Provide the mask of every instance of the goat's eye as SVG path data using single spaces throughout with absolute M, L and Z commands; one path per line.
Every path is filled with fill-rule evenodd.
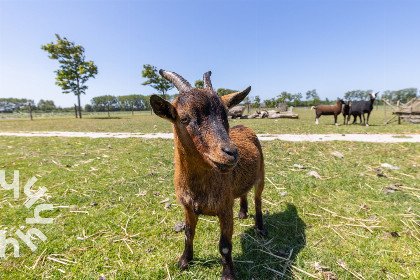
M 180 121 L 182 122 L 180 123 L 186 124 L 191 120 L 187 117 L 182 117 Z

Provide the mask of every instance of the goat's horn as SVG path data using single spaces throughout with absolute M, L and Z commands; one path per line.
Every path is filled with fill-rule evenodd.
M 166 71 L 162 69 L 159 70 L 160 75 L 172 83 L 173 83 L 176 88 L 181 92 L 186 92 L 193 88 L 192 87 L 190 83 L 181 76 L 174 72 L 168 71 Z
M 211 71 L 207 71 L 209 72 L 204 73 L 203 78 L 204 85 L 204 89 L 208 89 L 207 88 L 212 90 L 213 89 L 212 86 L 210 78 L 211 74 Z

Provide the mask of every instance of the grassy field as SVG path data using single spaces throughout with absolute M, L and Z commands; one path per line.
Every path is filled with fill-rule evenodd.
M 70 116 L 61 116 L 38 118 L 31 122 L 28 118 L 10 119 L 0 119 L 0 131 L 4 132 L 19 131 L 70 131 L 113 132 L 137 132 L 142 133 L 165 132 L 171 132 L 171 128 L 170 123 L 154 115 L 150 115 L 150 112 L 142 112 L 140 115 L 137 111 L 133 117 L 130 113 L 122 114 L 112 114 L 110 118 L 103 114 L 95 115 L 87 115 L 80 120 Z M 230 125 L 235 125 L 242 124 L 251 127 L 258 133 L 270 133 L 274 134 L 285 133 L 387 133 L 420 133 L 420 126 L 403 122 L 400 125 L 396 122 L 384 126 L 383 112 L 381 109 L 372 111 L 369 127 L 359 125 L 335 126 L 333 116 L 321 116 L 319 126 L 314 125 L 315 111 L 303 108 L 298 108 L 293 111 L 299 114 L 299 119 L 274 119 L 270 120 L 248 119 L 232 120 Z M 338 119 L 339 123 L 343 123 L 343 117 L 340 115 Z M 388 110 L 388 118 L 390 118 L 390 113 Z
M 173 185 L 173 143 L 169 140 L 0 137 L 0 170 L 6 170 L 7 181 L 11 182 L 13 170 L 20 170 L 21 197 L 14 200 L 12 190 L 0 190 L 0 229 L 20 241 L 20 257 L 14 259 L 10 245 L 7 251 L 7 259 L 0 259 L 0 279 L 221 279 L 220 256 L 218 252 L 219 227 L 216 218 L 203 216 L 199 221 L 195 242 L 195 259 L 189 270 L 181 272 L 175 267 L 183 248 L 184 234 L 172 231 L 175 223 L 183 220 L 183 210 L 175 201 Z M 343 279 L 420 279 L 420 234 L 419 219 L 420 202 L 419 173 L 420 151 L 419 144 L 376 144 L 341 142 L 317 143 L 292 143 L 274 141 L 263 143 L 266 165 L 266 188 L 263 194 L 263 217 L 269 234 L 265 239 L 253 233 L 253 217 L 243 220 L 234 219 L 233 256 L 239 279 L 283 279 L 279 274 L 285 272 L 285 279 L 327 279 L 328 275 Z M 44 217 L 55 217 L 52 225 L 35 225 L 48 238 L 45 242 L 32 240 L 38 247 L 34 253 L 14 234 L 18 228 L 25 233 L 32 225 L 25 224 L 25 219 L 33 216 L 33 208 L 28 209 L 23 205 L 26 199 L 22 188 L 33 175 L 38 179 L 34 188 L 47 187 L 48 193 L 41 199 L 56 206 L 54 210 L 40 213 Z M 48 120 L 49 125 L 40 125 L 41 120 L 37 120 L 38 130 L 51 130 L 138 131 L 137 117 L 118 119 L 95 119 L 73 120 L 70 127 L 59 129 L 60 125 Z M 269 127 L 278 127 L 277 132 L 303 132 L 292 126 L 287 130 L 281 121 L 243 121 L 233 122 L 254 124 L 259 133 Z M 1 121 L 1 130 L 29 130 L 30 126 L 14 121 Z M 169 127 L 149 116 L 148 123 L 141 130 L 153 132 L 156 123 L 159 131 L 169 131 Z M 330 118 L 321 118 L 319 129 L 336 131 L 347 128 L 330 126 Z M 354 127 L 348 128 L 360 132 L 380 127 Z M 395 170 L 380 167 L 384 162 L 400 168 Z M 343 159 L 330 155 L 335 150 L 345 155 Z M 394 192 L 386 193 L 391 184 L 399 184 Z M 319 179 L 306 175 L 311 171 L 319 172 Z M 165 198 L 171 203 L 171 209 L 164 209 Z M 250 199 L 250 215 L 254 214 L 253 203 Z M 408 131 L 416 126 L 401 125 Z M 306 169 L 298 169 L 294 164 L 302 165 Z M 258 122 L 266 127 L 258 130 Z

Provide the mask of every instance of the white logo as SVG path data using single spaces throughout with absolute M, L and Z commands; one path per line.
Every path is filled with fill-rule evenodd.
M 25 207 L 29 209 L 47 192 L 47 188 L 41 187 L 35 193 L 31 188 L 36 183 L 37 179 L 33 177 L 28 181 L 24 187 L 24 194 L 26 195 L 27 199 L 24 204 Z M 36 235 L 40 239 L 45 242 L 47 238 L 39 229 L 32 227 L 25 234 L 20 230 L 18 230 L 14 233 L 34 252 L 38 247 L 32 242 L 33 238 L 32 236 Z M 39 214 L 43 211 L 49 211 L 53 210 L 53 204 L 42 204 L 35 206 L 33 218 L 26 218 L 26 224 L 53 224 L 53 218 L 42 218 Z M 0 258 L 6 258 L 6 248 L 8 245 L 12 245 L 14 250 L 14 257 L 19 257 L 19 243 L 17 239 L 10 237 L 6 239 L 6 230 L 0 230 Z M 19 198 L 20 194 L 19 171 L 14 170 L 14 176 L 13 183 L 7 185 L 6 181 L 5 170 L 0 170 L 0 186 L 6 190 L 13 190 L 14 198 Z

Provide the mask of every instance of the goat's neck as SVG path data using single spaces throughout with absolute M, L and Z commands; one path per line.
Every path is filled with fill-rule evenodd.
M 193 145 L 183 143 L 178 134 L 174 129 L 174 149 L 175 147 L 174 153 L 175 163 L 177 171 L 187 175 L 203 175 L 209 170 L 203 166 L 203 159 L 199 152 L 193 149 Z

